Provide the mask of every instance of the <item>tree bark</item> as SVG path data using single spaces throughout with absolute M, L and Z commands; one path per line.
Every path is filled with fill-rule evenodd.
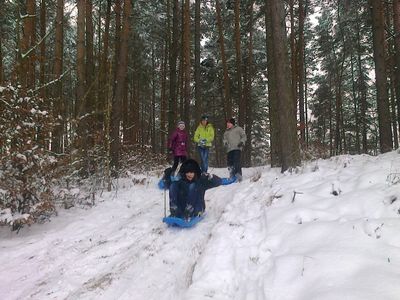
M 115 28 L 114 49 L 114 56 L 113 67 L 114 73 L 113 71 L 114 76 L 114 83 L 116 79 L 117 73 L 116 69 L 117 69 L 119 57 L 121 40 L 121 26 L 122 28 L 121 21 L 121 9 L 122 11 L 121 5 L 121 1 L 123 0 L 115 0 L 114 3 L 115 3 L 114 7 L 115 19 Z M 115 83 L 114 84 L 114 88 L 115 87 Z
M 386 61 L 385 48 L 385 29 L 384 8 L 381 0 L 369 0 L 372 18 L 373 40 L 373 44 L 375 67 L 377 98 L 379 133 L 380 151 L 383 153 L 392 150 L 392 135 L 390 121 L 390 117 L 388 93 Z
M 2 29 L 2 26 L 0 26 L 0 85 L 2 85 L 4 81 L 4 75 L 3 58 L 3 53 L 2 46 L 4 37 Z M 0 0 L 0 19 L 3 19 L 4 13 L 5 0 Z
M 280 137 L 279 114 L 279 102 L 277 94 L 276 72 L 275 67 L 273 53 L 273 39 L 272 32 L 273 28 L 271 14 L 272 16 L 271 7 L 271 0 L 266 0 L 265 16 L 266 28 L 266 38 L 267 60 L 268 93 L 269 115 L 270 144 L 271 167 L 277 167 L 281 166 L 281 146 Z
M 297 49 L 297 56 L 298 68 L 297 72 L 298 78 L 298 87 L 299 109 L 300 131 L 300 141 L 303 147 L 307 147 L 306 142 L 306 130 L 307 126 L 306 121 L 305 100 L 305 87 L 304 89 L 305 81 L 305 72 L 306 74 L 305 68 L 304 55 L 305 51 L 304 31 L 304 27 L 306 12 L 304 2 L 304 0 L 299 0 L 299 31 L 298 35 L 299 37 Z
M 64 110 L 63 95 L 62 91 L 63 87 L 62 81 L 60 78 L 62 74 L 63 70 L 64 34 L 64 24 L 63 20 L 64 16 L 64 0 L 57 0 L 56 15 L 55 40 L 53 71 L 54 77 L 55 78 L 51 78 L 56 81 L 52 89 L 52 94 L 54 98 L 55 103 L 54 104 L 55 114 L 58 119 L 58 123 L 54 130 L 53 134 L 52 147 L 52 151 L 56 153 L 63 153 L 63 142 L 64 120 Z
M 78 106 L 79 108 L 84 100 L 85 90 L 86 80 L 85 82 L 86 77 L 85 62 L 85 0 L 77 0 L 78 15 L 77 16 L 77 59 L 76 63 L 77 65 L 77 100 Z M 78 118 L 81 113 L 78 108 Z
M 183 119 L 187 125 L 190 132 L 190 92 L 191 86 L 190 88 L 191 76 L 190 78 L 191 73 L 190 50 L 190 0 L 185 0 L 184 4 L 183 17 L 183 64 L 184 86 L 183 84 L 184 90 L 183 92 L 184 96 L 184 104 Z
M 126 84 L 128 61 L 128 44 L 130 31 L 131 1 L 129 0 L 124 0 L 123 17 L 123 25 L 122 29 L 120 46 L 118 55 L 119 59 L 116 68 L 117 75 L 116 73 L 115 91 L 112 103 L 111 122 L 111 150 L 111 164 L 115 172 L 119 170 L 120 141 L 120 130 L 119 130 L 121 119 L 121 108 L 123 101 Z
M 367 154 L 368 150 L 367 129 L 367 118 L 366 114 L 367 108 L 367 90 L 366 77 L 363 70 L 362 55 L 362 49 L 360 32 L 361 28 L 359 13 L 356 11 L 356 21 L 357 53 L 357 63 L 358 77 L 357 82 L 359 90 L 359 99 L 360 111 L 359 120 L 361 128 L 361 136 L 362 152 Z
M 91 115 L 87 120 L 90 127 L 92 122 L 93 117 L 93 113 L 95 109 L 94 88 L 93 89 L 94 79 L 94 34 L 92 14 L 93 7 L 92 0 L 85 0 L 85 23 L 86 29 L 85 36 L 86 46 L 85 44 L 86 64 L 86 88 L 87 94 L 85 104 L 86 102 L 86 107 L 85 112 Z
M 395 91 L 396 97 L 397 119 L 398 129 L 400 133 L 400 0 L 393 0 L 393 21 L 394 35 L 394 39 L 395 55 L 394 53 L 395 61 L 395 69 L 394 73 L 395 79 Z
M 107 91 L 108 87 L 108 76 L 110 75 L 108 70 L 110 65 L 108 57 L 109 53 L 110 24 L 111 16 L 111 0 L 107 0 L 107 6 L 106 10 L 104 30 L 103 39 L 103 44 L 101 56 L 100 61 L 99 81 L 97 108 L 96 107 L 97 115 L 97 120 L 96 127 L 100 131 L 103 127 L 104 120 L 105 118 L 104 114 L 108 101 L 108 95 Z
M 178 0 L 173 0 L 173 9 L 172 32 L 170 50 L 169 66 L 170 68 L 170 91 L 168 106 L 168 133 L 171 133 L 175 128 L 175 122 L 177 106 L 177 70 L 177 61 L 179 50 L 178 46 L 179 34 L 178 26 L 179 24 L 179 13 L 180 9 Z
M 221 58 L 223 70 L 223 82 L 224 86 L 223 93 L 224 97 L 223 101 L 224 105 L 225 119 L 231 118 L 233 110 L 232 109 L 232 102 L 230 92 L 230 81 L 228 72 L 227 61 L 225 51 L 225 46 L 223 28 L 223 24 L 221 14 L 221 8 L 219 0 L 216 0 L 216 12 L 217 22 L 219 41 L 219 46 L 221 54 Z
M 291 75 L 292 97 L 294 100 L 295 108 L 297 111 L 297 88 L 298 80 L 297 57 L 296 42 L 295 21 L 294 4 L 294 0 L 289 0 L 289 4 L 290 26 L 290 63 L 291 69 L 290 67 Z
M 41 40 L 40 49 L 40 56 L 39 60 L 40 64 L 39 83 L 39 86 L 42 87 L 40 91 L 40 96 L 45 99 L 46 93 L 46 88 L 44 88 L 45 83 L 45 79 L 46 51 L 46 42 L 44 38 L 46 34 L 46 2 L 43 0 L 41 0 L 40 5 L 40 36 Z
M 200 30 L 201 8 L 201 0 L 195 0 L 195 25 L 194 48 L 195 46 L 194 52 L 195 56 L 194 69 L 195 95 L 195 115 L 198 116 L 203 112 L 203 102 L 201 88 L 201 81 L 200 74 L 201 76 L 200 53 L 200 46 L 201 34 Z
M 30 52 L 28 60 L 28 76 L 27 80 L 28 84 L 28 87 L 33 88 L 35 87 L 36 79 L 35 65 L 36 65 L 36 0 L 27 0 L 27 13 L 29 16 L 25 29 L 27 31 L 27 35 L 29 39 L 28 43 Z
M 298 145 L 296 119 L 294 100 L 291 93 L 291 85 L 289 67 L 289 58 L 287 50 L 287 43 L 286 32 L 284 3 L 279 0 L 270 0 L 271 10 L 271 17 L 273 48 L 273 54 L 275 69 L 277 92 L 277 99 L 279 99 L 279 126 L 280 124 L 281 158 L 282 172 L 300 165 L 300 153 Z
M 389 91 L 389 101 L 391 117 L 391 125 L 392 129 L 393 139 L 394 148 L 397 149 L 399 145 L 398 138 L 396 111 L 396 95 L 395 91 L 396 77 L 395 73 L 396 71 L 396 66 L 395 39 L 388 39 L 388 48 L 387 46 L 388 54 L 388 67 Z M 392 21 L 393 21 L 391 12 L 393 11 L 392 6 L 387 2 L 385 2 L 385 16 L 386 22 L 385 26 L 391 28 L 395 28 L 392 25 Z
M 21 36 L 19 51 L 20 51 L 19 60 L 19 79 L 22 86 L 25 90 L 29 89 L 34 87 L 35 79 L 35 51 L 33 47 L 35 44 L 35 0 L 27 0 L 25 8 L 26 8 L 26 13 L 22 20 L 23 24 L 22 37 Z
M 248 32 L 248 48 L 247 61 L 245 65 L 247 72 L 244 72 L 246 80 L 245 79 L 244 94 L 244 103 L 246 119 L 245 120 L 245 129 L 247 140 L 244 151 L 244 166 L 251 166 L 252 148 L 252 138 L 253 112 L 252 84 L 253 78 L 253 28 L 254 0 L 250 0 L 248 11 L 249 16 L 249 20 L 247 32 Z
M 234 12 L 235 16 L 235 33 L 234 38 L 235 42 L 236 64 L 237 83 L 238 87 L 238 98 L 239 116 L 238 120 L 240 126 L 244 126 L 245 116 L 245 109 L 243 100 L 242 81 L 242 72 L 241 41 L 240 30 L 241 32 L 240 23 L 240 0 L 235 0 Z

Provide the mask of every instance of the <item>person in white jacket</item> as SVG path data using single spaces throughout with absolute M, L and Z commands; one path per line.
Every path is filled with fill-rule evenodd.
M 239 126 L 237 126 L 234 118 L 232 118 L 228 120 L 226 124 L 227 128 L 224 134 L 223 139 L 223 143 L 226 148 L 227 154 L 227 163 L 228 169 L 230 173 L 230 177 L 235 176 L 240 182 L 242 178 L 241 159 L 241 152 L 246 141 L 246 135 L 243 129 Z

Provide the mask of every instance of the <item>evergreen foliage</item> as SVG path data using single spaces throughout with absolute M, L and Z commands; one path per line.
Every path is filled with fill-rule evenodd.
M 52 190 L 53 169 L 55 168 L 57 160 L 47 151 L 45 146 L 49 141 L 45 138 L 52 129 L 53 123 L 51 112 L 44 109 L 43 99 L 32 96 L 22 96 L 20 87 L 8 86 L 0 88 L 0 109 L 2 113 L 0 117 L 0 139 L 1 143 L 0 162 L 0 223 L 10 224 L 14 229 L 19 229 L 22 225 L 45 220 L 55 212 Z

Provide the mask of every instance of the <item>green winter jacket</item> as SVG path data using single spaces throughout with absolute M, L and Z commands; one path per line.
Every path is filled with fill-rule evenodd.
M 223 139 L 223 143 L 226 148 L 226 152 L 229 152 L 233 150 L 242 150 L 243 146 L 246 141 L 246 135 L 244 131 L 241 127 L 237 126 L 235 126 L 230 129 L 227 129 L 224 134 Z
M 214 129 L 213 124 L 209 123 L 205 126 L 204 126 L 200 123 L 195 131 L 193 140 L 197 145 L 202 146 L 211 147 L 212 143 L 214 139 Z M 206 141 L 205 145 L 201 143 L 201 139 L 202 140 L 205 139 Z

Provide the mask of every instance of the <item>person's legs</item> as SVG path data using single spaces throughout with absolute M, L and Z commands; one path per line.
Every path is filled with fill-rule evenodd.
M 208 162 L 209 152 L 209 148 L 204 148 L 203 157 L 203 161 L 204 169 L 201 170 L 205 173 L 209 172 L 208 171 Z
M 179 184 L 176 182 L 172 182 L 169 189 L 169 194 L 170 212 L 171 216 L 181 217 L 182 213 L 182 212 L 179 206 Z
M 233 150 L 227 153 L 227 165 L 229 173 L 229 177 L 233 177 L 235 175 L 234 162 L 234 150 Z
M 200 167 L 202 172 L 204 172 L 204 148 L 199 146 L 196 148 L 198 149 L 198 153 L 200 158 Z
M 188 187 L 187 202 L 185 209 L 184 216 L 187 217 L 192 217 L 194 214 L 198 197 L 198 194 L 195 182 L 191 182 Z
M 205 173 L 208 171 L 208 155 L 209 149 L 205 147 L 199 147 L 198 145 L 198 152 L 200 157 L 201 163 L 201 170 L 204 174 Z
M 239 150 L 233 150 L 234 154 L 233 153 L 234 158 L 232 159 L 234 159 L 233 163 L 235 172 L 234 174 L 238 174 L 242 175 L 241 162 L 241 151 Z

